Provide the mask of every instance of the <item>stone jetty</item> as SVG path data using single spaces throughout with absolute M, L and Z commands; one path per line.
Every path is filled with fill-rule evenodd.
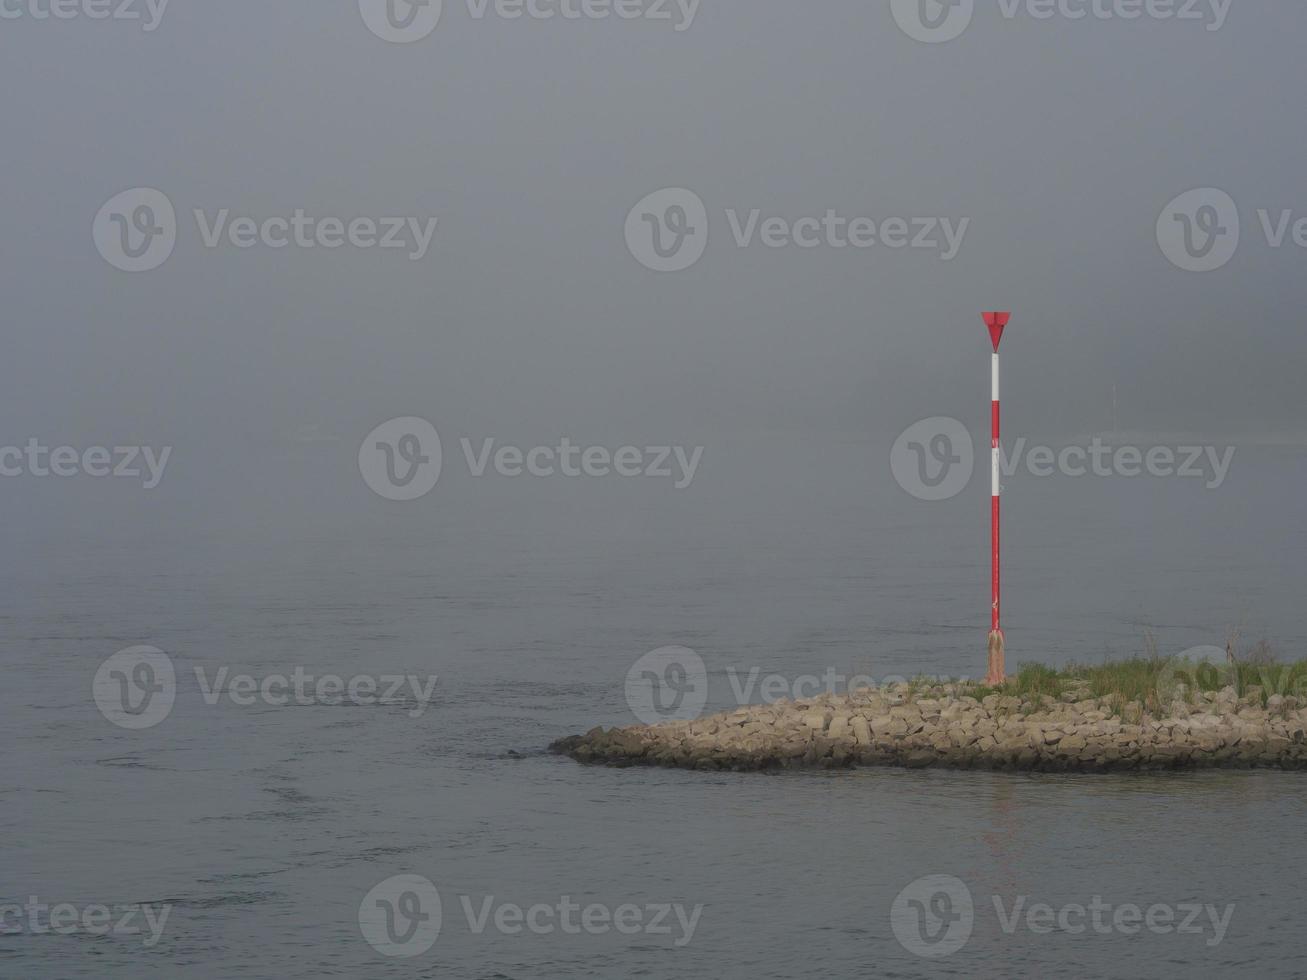
M 961 684 L 928 687 L 894 686 L 742 708 L 694 720 L 608 729 L 599 728 L 554 742 L 550 749 L 583 763 L 619 766 L 646 765 L 706 770 L 748 770 L 877 766 L 1095 772 L 1201 768 L 1205 767 L 1307 769 L 1307 698 L 1275 695 L 1266 698 L 1258 688 L 1237 692 L 1231 687 L 1174 701 L 1162 709 L 1094 697 L 1087 689 L 1071 690 L 1054 699 L 1047 696 L 969 695 Z

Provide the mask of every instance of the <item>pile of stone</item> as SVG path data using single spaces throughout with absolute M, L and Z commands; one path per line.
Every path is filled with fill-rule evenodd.
M 1058 698 L 987 695 L 977 700 L 960 685 L 925 687 L 898 686 L 746 707 L 700 719 L 612 729 L 600 728 L 555 742 L 550 749 L 588 764 L 664 766 L 706 770 L 891 766 L 1098 772 L 1213 767 L 1307 769 L 1307 700 L 1275 695 L 1265 699 L 1259 689 L 1202 693 L 1151 712 L 1140 704 L 1095 697 L 1086 689 L 1069 690 Z

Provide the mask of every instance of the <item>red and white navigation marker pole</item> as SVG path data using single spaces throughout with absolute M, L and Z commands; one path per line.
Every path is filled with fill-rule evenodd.
M 1000 409 L 1000 378 L 999 343 L 1011 316 L 1010 312 L 987 312 L 983 314 L 993 346 L 992 363 L 992 391 L 991 414 L 992 427 L 991 450 L 991 495 L 992 589 L 991 626 L 988 641 L 988 666 L 985 684 L 993 686 L 1005 682 L 1005 660 L 1004 637 L 1000 623 L 1000 498 L 1001 494 Z

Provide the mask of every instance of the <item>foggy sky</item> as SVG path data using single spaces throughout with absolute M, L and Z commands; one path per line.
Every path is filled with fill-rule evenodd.
M 983 421 L 989 380 L 982 309 L 1012 308 L 1003 397 L 1012 429 L 1073 433 L 1107 428 L 1114 383 L 1124 427 L 1175 432 L 1301 432 L 1307 417 L 1303 384 L 1307 250 L 1262 242 L 1255 209 L 1307 211 L 1301 117 L 1307 13 L 1300 4 L 1236 3 L 1219 32 L 1182 22 L 1006 19 L 984 1 L 963 37 L 925 45 L 899 31 L 885 1 L 706 0 L 685 32 L 668 22 L 474 19 L 462 0 L 447 0 L 438 29 L 418 44 L 386 44 L 365 27 L 355 0 L 173 0 L 155 32 L 124 21 L 1 20 L 4 366 L 0 405 L 8 442 L 141 441 L 195 447 L 356 440 L 383 419 L 411 413 L 478 437 L 692 442 L 708 431 L 868 432 L 883 441 L 924 415 Z M 203 248 L 193 209 L 237 215 L 406 216 L 440 219 L 430 252 L 418 263 L 395 251 Z M 945 216 L 971 219 L 962 249 L 951 262 L 913 250 L 735 247 L 725 210 L 787 216 Z M 1154 236 L 1158 214 L 1181 191 L 1211 185 L 1239 203 L 1245 239 L 1232 263 L 1214 273 L 1185 273 L 1168 262 Z M 131 275 L 97 255 L 90 224 L 109 197 L 134 186 L 163 189 L 176 206 L 181 230 L 175 253 L 159 270 Z M 628 210 L 663 187 L 692 188 L 707 204 L 711 234 L 705 257 L 685 272 L 654 274 L 632 258 L 622 236 Z

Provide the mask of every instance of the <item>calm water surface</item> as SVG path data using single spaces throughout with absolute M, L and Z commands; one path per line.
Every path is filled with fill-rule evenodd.
M 622 682 L 638 655 L 667 643 L 694 647 L 709 665 L 713 706 L 732 703 L 730 674 L 974 672 L 982 658 L 986 613 L 984 487 L 942 505 L 922 505 L 886 482 L 880 447 L 763 441 L 726 446 L 685 494 L 654 486 L 452 481 L 420 503 L 397 506 L 372 497 L 332 449 L 252 484 L 248 500 L 216 499 L 181 475 L 144 501 L 139 492 L 106 503 L 83 486 L 20 487 L 4 535 L 0 901 L 172 906 L 160 939 L 19 933 L 0 936 L 0 976 L 20 978 L 619 977 L 623 978 L 1301 976 L 1304 780 L 1298 774 L 1256 773 L 1101 777 L 886 771 L 750 775 L 586 768 L 542 753 L 549 740 L 599 724 L 630 723 Z M 1010 655 L 1058 663 L 1138 652 L 1147 626 L 1166 650 L 1224 639 L 1228 626 L 1301 654 L 1304 522 L 1269 505 L 1307 468 L 1294 454 L 1262 452 L 1217 492 L 1159 481 L 1014 480 L 1009 492 Z M 193 671 L 283 674 L 298 664 L 311 674 L 439 674 L 432 705 L 207 705 Z M 482 903 L 704 906 L 687 944 L 670 935 L 477 933 L 460 898 Z M 995 904 L 1089 905 L 1096 895 L 1106 904 L 1234 906 L 1224 934 L 1183 934 L 1005 931 Z M 138 732 L 109 725 L 91 698 L 92 677 L 109 654 L 142 642 L 165 649 L 178 667 L 178 701 L 163 724 Z M 361 938 L 357 910 L 368 889 L 394 874 L 422 874 L 441 890 L 444 927 L 431 951 L 412 959 L 384 959 Z M 931 873 L 964 882 L 975 906 L 972 936 L 956 954 L 928 961 L 896 940 L 889 911 L 901 889 Z

